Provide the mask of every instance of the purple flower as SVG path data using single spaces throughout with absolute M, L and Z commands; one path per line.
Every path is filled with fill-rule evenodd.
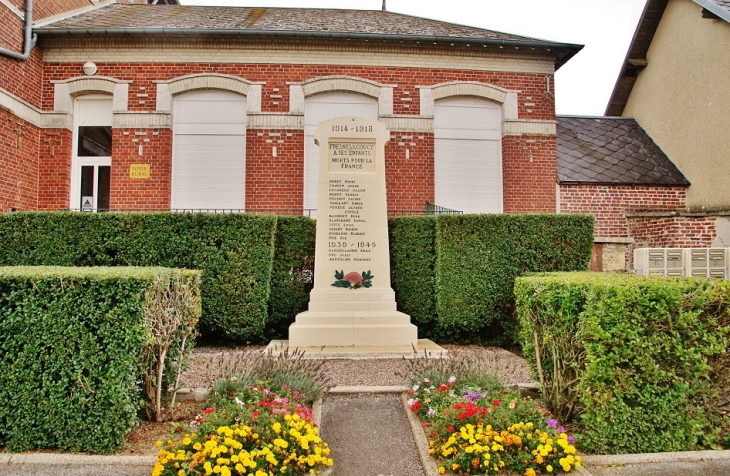
M 548 427 L 557 427 L 558 425 L 558 420 L 554 419 L 548 419 L 547 422 L 546 421 Z
M 565 433 L 566 431 L 566 429 L 562 426 L 557 429 L 558 434 L 559 433 Z
M 435 410 L 430 407 L 429 408 L 429 409 L 427 413 L 429 415 L 434 415 L 436 413 Z
M 570 444 L 574 444 L 575 442 L 575 440 L 572 435 L 568 435 L 567 438 L 567 439 Z
M 465 388 L 462 391 L 462 396 L 466 398 L 469 394 L 469 390 Z

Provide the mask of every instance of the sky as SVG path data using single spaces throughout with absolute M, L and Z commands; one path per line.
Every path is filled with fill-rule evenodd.
M 557 114 L 572 115 L 603 115 L 646 0 L 386 0 L 389 11 L 559 42 L 585 45 L 584 49 L 557 71 L 555 81 Z M 179 0 L 182 5 L 203 5 L 273 7 L 381 9 L 382 0 Z

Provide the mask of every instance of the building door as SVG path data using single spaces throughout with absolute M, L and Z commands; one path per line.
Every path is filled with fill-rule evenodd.
M 90 211 L 106 211 L 110 209 L 111 162 L 112 148 L 112 100 L 111 96 L 89 95 L 76 98 L 74 107 L 73 144 L 70 203 L 69 208 L 73 210 Z
M 435 205 L 470 213 L 501 213 L 503 209 L 503 188 L 501 146 L 501 107 L 481 99 L 460 97 L 441 100 L 435 103 L 434 116 L 434 136 L 435 158 L 434 167 Z
M 337 93 L 332 93 L 310 97 L 305 100 L 305 140 L 304 153 L 305 157 L 304 176 L 304 210 L 312 210 L 311 217 L 316 216 L 319 172 L 319 148 L 314 142 L 314 134 L 320 122 L 337 117 L 348 116 L 363 117 L 378 120 L 378 103 L 375 99 L 355 94 Z
M 240 210 L 245 208 L 246 126 L 246 97 L 234 93 L 219 91 L 202 91 L 185 94 L 175 98 L 173 109 L 173 152 L 171 208 L 179 210 L 198 210 L 213 211 Z

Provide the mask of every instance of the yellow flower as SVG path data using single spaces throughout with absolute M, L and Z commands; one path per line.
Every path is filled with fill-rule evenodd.
M 155 447 L 161 447 L 162 445 L 162 441 L 158 441 L 160 440 L 156 441 L 155 445 L 157 446 Z
M 527 468 L 524 474 L 526 476 L 536 476 L 536 472 L 531 468 Z
M 548 472 L 552 472 L 553 471 L 553 467 L 551 465 L 547 465 L 546 468 L 546 469 Z
M 439 474 L 443 475 L 444 473 L 445 475 L 445 471 L 446 471 L 444 467 L 442 466 L 441 465 L 438 469 Z
M 178 476 L 185 476 L 185 470 L 181 469 L 178 472 Z
M 183 445 L 187 445 L 191 444 L 192 440 L 190 438 L 186 437 L 182 440 Z

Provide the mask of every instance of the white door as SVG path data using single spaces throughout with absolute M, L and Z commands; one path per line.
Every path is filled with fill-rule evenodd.
M 111 162 L 112 148 L 112 97 L 101 95 L 88 95 L 77 98 L 74 103 L 73 148 L 69 208 L 73 210 L 90 211 L 106 211 L 110 209 Z
M 500 106 L 475 98 L 451 98 L 435 102 L 434 117 L 435 159 L 434 167 L 435 205 L 470 213 L 501 213 L 503 209 L 503 197 L 501 145 L 501 110 Z
M 246 126 L 246 97 L 229 92 L 215 91 L 203 91 L 185 94 L 175 98 L 173 110 L 173 151 L 171 208 L 183 210 L 236 210 L 245 208 L 245 162 Z
M 378 120 L 378 104 L 376 99 L 354 94 L 338 93 L 331 93 L 310 97 L 305 100 L 305 140 L 304 153 L 305 157 L 304 172 L 304 210 L 313 210 L 311 216 L 316 216 L 318 188 L 319 160 L 319 148 L 314 141 L 314 134 L 320 122 L 337 117 L 348 116 L 363 117 Z

